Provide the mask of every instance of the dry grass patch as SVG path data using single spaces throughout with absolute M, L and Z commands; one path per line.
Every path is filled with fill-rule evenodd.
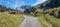
M 24 19 L 22 15 L 17 15 L 9 14 L 1 13 L 0 11 L 0 27 L 17 27 L 20 23 L 21 25 L 21 23 L 23 20 Z

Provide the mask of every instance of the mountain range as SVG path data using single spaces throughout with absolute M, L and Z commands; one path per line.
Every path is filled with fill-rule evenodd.
M 34 7 L 45 9 L 54 8 L 55 7 L 59 7 L 60 5 L 60 0 L 48 0 L 40 4 L 38 4 L 35 6 Z

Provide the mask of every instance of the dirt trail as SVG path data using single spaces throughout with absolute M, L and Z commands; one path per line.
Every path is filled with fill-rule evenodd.
M 25 19 L 19 27 L 42 27 L 38 22 L 36 18 L 31 16 L 24 15 L 24 17 Z

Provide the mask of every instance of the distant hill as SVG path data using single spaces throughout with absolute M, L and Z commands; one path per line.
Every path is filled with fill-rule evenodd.
M 25 9 L 32 6 L 29 5 L 24 5 L 20 7 L 15 8 L 18 10 L 22 12 L 24 12 Z
M 28 7 L 32 7 L 29 5 L 24 5 L 19 8 L 26 9 Z

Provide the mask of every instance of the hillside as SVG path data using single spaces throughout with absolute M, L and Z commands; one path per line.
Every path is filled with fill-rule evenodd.
M 60 5 L 60 0 L 48 0 L 46 1 L 41 4 L 36 5 L 35 7 L 46 9 L 50 8 L 59 7 Z
M 43 9 L 41 9 L 39 13 L 40 13 L 38 17 L 37 15 L 38 20 L 43 26 L 44 27 L 60 27 L 60 7 L 56 8 L 49 9 L 44 11 L 45 10 L 41 11 Z
M 58 6 L 51 6 L 53 7 L 49 7 L 48 10 L 46 10 L 39 8 L 34 7 L 28 8 L 25 10 L 25 14 L 31 15 L 32 16 L 37 17 L 37 20 L 41 23 L 43 27 L 60 27 L 60 7 Z
M 28 11 L 27 10 L 25 11 L 26 12 L 26 14 L 31 15 L 31 16 L 37 17 L 37 19 L 42 24 L 43 27 L 60 27 L 60 7 L 57 7 L 57 8 L 52 8 L 53 9 L 43 10 L 43 9 L 39 9 L 37 8 L 37 9 L 36 8 L 30 8 L 30 9 L 28 8 L 29 9 Z M 36 9 L 36 10 L 33 10 L 33 9 Z M 30 11 L 31 10 L 31 11 Z M 33 11 L 32 10 L 33 10 Z

